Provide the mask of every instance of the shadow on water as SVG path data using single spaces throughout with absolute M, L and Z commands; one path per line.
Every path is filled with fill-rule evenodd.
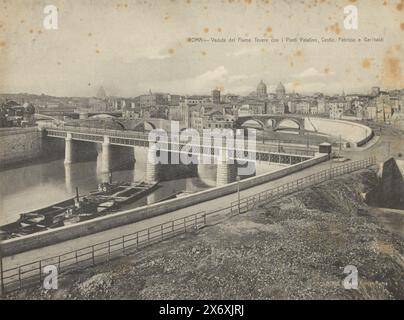
M 104 177 L 97 170 L 97 161 L 78 162 L 65 166 L 63 159 L 46 161 L 0 171 L 0 225 L 15 221 L 20 213 L 37 209 L 75 196 L 75 188 L 79 187 L 79 193 L 83 195 L 96 189 L 99 182 L 103 181 Z M 171 195 L 182 191 L 195 192 L 209 188 L 191 169 L 188 177 L 183 173 L 178 180 L 175 175 L 166 176 L 166 181 L 162 181 L 157 189 L 146 197 L 122 208 L 127 209 L 156 202 Z M 137 160 L 133 170 L 133 162 L 131 170 L 126 164 L 112 173 L 113 181 L 127 182 L 145 180 L 146 164 Z

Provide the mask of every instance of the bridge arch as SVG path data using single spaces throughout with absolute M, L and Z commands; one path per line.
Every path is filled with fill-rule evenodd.
M 250 118 L 246 118 L 242 120 L 239 124 L 239 127 L 244 128 L 257 128 L 262 130 L 265 128 L 265 124 L 261 121 L 252 117 Z
M 105 114 L 102 113 L 98 114 L 97 114 L 89 116 L 88 118 L 95 119 L 116 119 L 117 117 L 113 115 L 109 114 Z
M 281 119 L 277 124 L 275 128 L 277 130 L 284 129 L 288 129 L 301 130 L 302 128 L 301 124 L 299 121 L 292 118 L 284 118 L 286 119 Z
M 58 119 L 54 117 L 50 116 L 37 113 L 34 114 L 34 119 L 37 120 L 47 120 L 58 121 Z
M 126 128 L 124 124 L 119 121 L 114 121 L 114 123 L 115 123 L 119 126 L 120 126 L 122 130 L 126 130 Z
M 134 126 L 133 130 L 138 131 L 148 131 L 156 129 L 156 125 L 151 122 L 147 121 L 142 121 L 140 122 Z

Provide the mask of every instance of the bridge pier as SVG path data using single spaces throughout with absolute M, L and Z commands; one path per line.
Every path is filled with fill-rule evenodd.
M 72 193 L 74 189 L 73 187 L 72 180 L 72 169 L 70 165 L 66 165 L 64 166 L 65 172 L 65 184 L 66 190 L 70 193 Z
M 236 179 L 236 164 L 234 163 L 230 163 L 229 158 L 227 152 L 222 149 L 220 149 L 220 153 L 217 162 L 216 187 L 217 186 L 222 186 L 235 181 Z
M 104 136 L 104 141 L 102 144 L 101 162 L 101 166 L 100 171 L 102 174 L 109 174 L 110 172 L 110 167 L 111 169 L 110 162 L 111 158 L 110 149 L 111 148 L 109 138 L 108 136 Z
M 145 180 L 148 182 L 155 182 L 159 181 L 159 169 L 160 165 L 157 162 L 156 145 L 154 144 L 150 144 L 149 146 L 147 159 L 146 166 L 146 175 Z
M 71 133 L 67 133 L 67 135 L 65 139 L 65 157 L 64 164 L 71 164 L 73 160 L 73 144 L 72 137 Z
M 79 114 L 79 119 L 88 119 L 89 117 L 89 116 L 88 112 L 84 111 L 80 111 Z

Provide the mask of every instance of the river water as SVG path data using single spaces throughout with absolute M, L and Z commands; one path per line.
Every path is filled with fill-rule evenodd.
M 106 179 L 97 172 L 97 161 L 92 161 L 75 163 L 65 166 L 63 159 L 33 164 L 28 164 L 24 166 L 0 171 L 0 225 L 13 222 L 18 218 L 20 213 L 27 212 L 47 206 L 74 196 L 77 186 L 81 195 L 96 190 L 99 182 Z M 205 165 L 198 168 L 199 176 L 161 182 L 156 190 L 143 198 L 122 208 L 122 210 L 154 203 L 175 193 L 183 191 L 193 192 L 203 190 L 215 186 L 216 171 L 214 165 Z M 145 162 L 137 161 L 134 170 L 113 171 L 113 181 L 127 181 L 144 180 L 146 169 Z M 265 165 L 266 166 L 257 166 L 257 174 L 273 170 L 278 167 Z
M 96 189 L 99 182 L 104 181 L 105 177 L 97 172 L 97 161 L 79 162 L 66 166 L 62 159 L 31 164 L 20 167 L 0 171 L 0 225 L 13 222 L 18 219 L 20 213 L 31 211 L 66 199 L 75 196 L 75 187 L 79 187 L 79 194 L 85 194 Z M 215 187 L 216 170 L 215 165 L 204 165 L 198 167 L 198 176 L 193 177 L 160 182 L 157 189 L 143 198 L 122 208 L 124 210 L 154 203 L 175 193 L 183 191 L 193 192 Z M 113 180 L 127 182 L 144 179 L 146 170 L 145 161 L 137 161 L 132 170 L 113 171 Z M 403 215 L 397 215 L 391 216 L 387 214 L 376 216 L 381 224 L 403 236 Z M 260 174 L 278 169 L 278 166 L 272 165 L 256 164 L 257 174 Z
M 96 161 L 82 162 L 65 166 L 62 160 L 55 160 L 50 162 L 35 164 L 8 170 L 4 170 L 0 172 L 0 195 L 1 199 L 0 204 L 0 225 L 15 221 L 18 217 L 20 213 L 29 211 L 43 207 L 66 199 L 75 195 L 75 188 L 78 187 L 81 195 L 97 189 L 97 184 L 103 180 L 103 176 L 97 173 L 97 168 Z M 124 208 L 125 209 L 155 202 L 172 194 L 183 190 L 192 191 L 204 190 L 208 187 L 200 178 L 195 177 L 162 182 L 157 189 L 146 197 Z M 143 180 L 146 166 L 137 164 L 134 170 L 125 170 L 113 172 L 113 180 L 129 182 L 135 180 Z

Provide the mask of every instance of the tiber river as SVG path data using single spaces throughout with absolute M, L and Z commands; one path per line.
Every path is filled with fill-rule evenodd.
M 77 186 L 81 195 L 97 189 L 98 183 L 102 181 L 104 177 L 97 173 L 97 161 L 80 162 L 65 166 L 63 159 L 37 163 L 0 171 L 0 225 L 12 222 L 18 219 L 20 213 L 27 212 L 73 197 Z M 203 165 L 198 168 L 198 176 L 190 178 L 176 179 L 160 182 L 158 189 L 141 199 L 122 208 L 127 209 L 154 203 L 177 192 L 186 191 L 192 192 L 214 187 L 216 183 L 216 169 L 214 165 Z M 113 171 L 113 181 L 123 181 L 144 180 L 146 169 L 145 161 L 136 161 L 134 170 Z M 392 231 L 404 236 L 404 214 L 386 214 L 376 216 L 380 223 Z M 258 174 L 278 169 L 276 165 L 257 164 L 256 169 Z
M 63 159 L 53 160 L 0 171 L 0 225 L 12 222 L 18 219 L 20 213 L 27 212 L 47 206 L 74 196 L 76 186 L 81 196 L 97 189 L 98 183 L 102 181 L 102 176 L 97 173 L 97 161 L 80 162 L 65 166 Z M 154 203 L 177 192 L 186 191 L 192 192 L 214 187 L 216 182 L 216 170 L 214 165 L 203 165 L 198 170 L 198 176 L 190 178 L 177 179 L 161 182 L 156 190 L 144 198 L 122 208 L 126 209 Z M 123 181 L 144 180 L 146 169 L 145 161 L 136 161 L 135 170 L 123 170 L 113 172 L 113 181 Z M 274 170 L 275 166 L 263 165 L 257 165 L 257 173 L 260 174 L 269 170 Z

